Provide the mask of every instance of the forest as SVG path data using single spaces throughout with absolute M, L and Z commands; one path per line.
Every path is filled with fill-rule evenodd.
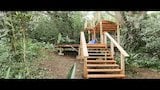
M 96 12 L 97 11 L 1 11 L 0 14 L 0 67 L 1 65 L 0 72 L 0 78 L 5 79 L 42 79 L 51 78 L 49 79 L 63 78 L 67 79 L 67 76 L 56 75 L 54 77 L 54 73 L 60 73 L 60 69 L 56 70 L 54 69 L 56 64 L 60 64 L 59 68 L 63 68 L 68 67 L 61 63 L 67 63 L 67 58 L 68 59 L 75 59 L 75 57 L 63 56 L 59 56 L 55 54 L 56 50 L 55 46 L 58 44 L 80 44 L 80 32 L 83 31 L 84 27 L 85 20 L 91 20 Z M 120 30 L 121 31 L 120 38 L 121 42 L 120 45 L 127 51 L 130 56 L 125 60 L 126 68 L 126 74 L 131 78 L 137 78 L 136 75 L 143 71 L 137 71 L 142 69 L 147 72 L 144 73 L 150 74 L 149 69 L 154 75 L 148 78 L 160 78 L 159 71 L 160 73 L 160 16 L 160 12 L 156 11 L 100 11 L 102 17 L 100 18 L 113 21 L 118 20 L 121 25 Z M 73 60 L 72 63 L 68 63 L 69 64 L 68 71 L 64 70 L 67 75 L 74 62 Z M 49 66 L 53 69 L 51 74 L 49 69 L 48 71 L 48 64 L 53 64 Z M 63 62 L 59 62 L 57 61 L 61 59 L 66 57 L 66 60 Z M 52 63 L 55 59 L 58 63 Z M 144 76 L 138 77 L 142 78 L 146 78 L 144 74 Z M 80 68 L 80 66 L 77 67 Z

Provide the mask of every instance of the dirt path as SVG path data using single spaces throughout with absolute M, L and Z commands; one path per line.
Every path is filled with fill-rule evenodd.
M 139 68 L 136 67 L 132 68 L 132 70 L 128 71 L 127 71 L 126 75 L 127 73 L 127 79 L 160 79 L 160 71 L 148 69 L 149 68 Z
M 40 62 L 39 66 L 46 69 L 44 70 L 47 70 L 47 76 L 44 78 L 53 79 L 67 79 L 68 72 L 69 72 L 74 63 L 76 63 L 77 67 L 76 68 L 76 73 L 75 78 L 78 79 L 82 79 L 82 74 L 83 72 L 82 69 L 83 71 L 82 66 L 83 64 L 79 62 L 80 61 L 76 59 L 75 56 L 69 56 L 63 55 L 65 56 L 59 56 L 58 54 L 54 53 L 50 53 L 50 54 L 53 58 L 50 60 L 45 60 L 41 62 Z
M 83 63 L 79 63 L 81 62 L 75 58 L 75 55 L 71 57 L 71 55 L 67 56 L 69 55 L 59 56 L 58 54 L 51 52 L 53 53 L 49 53 L 49 58 L 50 56 L 49 60 L 44 60 L 40 62 L 39 63 L 39 67 L 43 68 L 43 69 L 48 72 L 47 73 L 45 77 L 43 78 L 46 79 L 67 79 L 67 76 L 69 71 L 74 63 L 78 64 L 77 65 L 76 70 L 76 74 L 75 78 L 78 79 L 84 79 L 82 78 L 83 70 Z M 127 75 L 126 79 L 160 79 L 160 72 L 153 70 L 152 70 L 145 68 L 140 68 L 134 67 L 132 68 L 127 70 L 126 68 L 126 77 Z

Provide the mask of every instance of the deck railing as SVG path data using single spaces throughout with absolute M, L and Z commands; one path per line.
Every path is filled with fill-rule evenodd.
M 88 56 L 88 51 L 85 37 L 84 32 L 81 32 L 80 35 L 80 54 L 81 62 L 83 59 L 84 65 L 84 77 L 87 77 L 87 59 L 89 55 Z
M 104 33 L 105 35 L 104 39 L 106 40 L 104 40 L 107 46 L 107 40 L 109 40 L 111 41 L 110 45 L 112 58 L 113 56 L 114 58 L 114 52 L 115 54 L 114 50 L 114 46 L 117 47 L 120 52 L 121 55 L 120 56 L 121 60 L 120 58 L 121 62 L 120 63 L 120 67 L 122 71 L 122 72 L 120 73 L 125 74 L 125 58 L 130 56 L 128 54 L 119 44 L 118 44 L 116 40 L 113 39 L 111 35 L 107 32 Z M 109 38 L 110 39 L 108 39 L 108 38 Z

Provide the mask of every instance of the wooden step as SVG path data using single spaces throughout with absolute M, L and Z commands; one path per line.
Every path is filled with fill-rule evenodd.
M 103 48 L 107 46 L 104 44 L 99 44 L 101 43 L 97 44 L 99 43 L 95 44 L 87 44 L 87 47 L 92 47 L 95 48 L 93 47 L 99 48 Z
M 89 50 L 95 49 L 104 50 L 109 50 L 105 48 L 86 48 Z
M 87 67 L 119 67 L 119 65 L 115 64 L 87 64 Z
M 99 52 L 106 53 L 104 52 L 110 53 L 110 51 L 106 50 L 108 51 L 102 50 L 88 50 L 88 52 L 95 52 L 93 53 L 98 52 Z
M 87 60 L 87 62 L 92 63 L 104 63 L 102 62 L 107 63 L 115 63 L 117 61 L 113 60 Z
M 101 58 L 105 59 L 105 56 L 90 56 L 87 58 Z M 112 57 L 111 56 L 107 56 L 107 59 L 112 59 Z
M 87 53 L 90 55 L 104 55 L 105 57 L 105 54 L 108 56 L 112 54 L 106 53 Z
M 123 74 L 88 74 L 87 77 L 90 78 L 125 78 L 125 75 Z
M 122 70 L 120 69 L 87 69 L 88 72 L 120 72 Z

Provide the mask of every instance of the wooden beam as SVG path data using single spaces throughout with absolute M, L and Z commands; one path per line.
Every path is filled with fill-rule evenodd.
M 114 42 L 113 43 L 118 49 L 122 54 L 123 55 L 126 57 L 128 57 L 129 56 L 127 52 L 114 40 L 107 31 L 106 33 L 105 31 L 105 35 L 112 41 L 110 42 Z

